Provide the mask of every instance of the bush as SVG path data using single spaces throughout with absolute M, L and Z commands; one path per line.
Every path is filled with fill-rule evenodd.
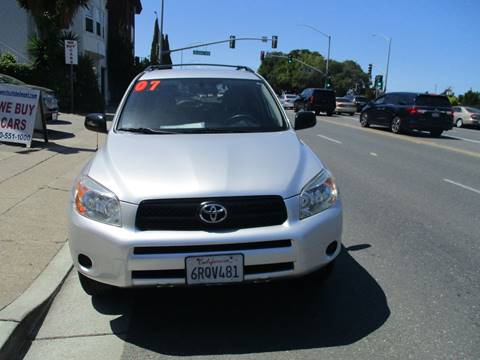
M 26 83 L 31 83 L 35 82 L 35 75 L 33 70 L 31 66 L 23 64 L 18 64 L 14 56 L 8 53 L 4 53 L 0 55 L 0 73 L 14 77 Z

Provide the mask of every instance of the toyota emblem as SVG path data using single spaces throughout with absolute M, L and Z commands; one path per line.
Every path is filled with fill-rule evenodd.
M 208 202 L 210 203 L 205 203 L 201 204 L 200 210 L 199 212 L 199 216 L 202 221 L 206 223 L 213 224 L 219 223 L 223 221 L 227 218 L 227 209 L 222 205 L 216 203 L 212 203 Z

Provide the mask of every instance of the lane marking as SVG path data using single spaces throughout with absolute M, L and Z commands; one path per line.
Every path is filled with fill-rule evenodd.
M 480 158 L 480 152 L 476 152 L 462 149 L 455 148 L 450 146 L 439 144 L 433 142 L 425 141 L 413 138 L 408 137 L 404 135 L 399 135 L 388 132 L 375 129 L 365 128 L 361 127 L 357 125 L 353 125 L 345 123 L 341 123 L 323 118 L 321 122 L 329 123 L 334 125 L 346 127 L 354 129 L 361 131 L 367 132 L 381 136 L 390 137 L 399 140 L 407 141 L 413 143 L 427 145 L 434 147 L 443 149 L 478 158 Z
M 317 134 L 317 136 L 327 140 L 338 144 L 342 144 L 342 142 L 332 138 L 319 134 Z
M 476 140 L 460 137 L 448 135 L 446 135 L 446 136 L 454 139 L 461 140 L 474 143 L 480 144 L 480 141 L 478 140 Z
M 371 155 L 375 157 L 378 157 L 378 154 L 374 152 L 370 152 L 370 156 Z
M 465 189 L 469 190 L 478 194 L 480 194 L 480 190 L 467 186 L 462 184 L 445 178 L 446 179 L 442 179 L 446 182 L 460 187 Z

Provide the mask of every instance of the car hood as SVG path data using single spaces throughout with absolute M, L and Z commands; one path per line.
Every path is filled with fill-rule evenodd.
M 120 200 L 136 204 L 147 199 L 257 195 L 279 195 L 285 198 L 297 195 L 305 184 L 323 168 L 322 163 L 310 149 L 298 139 L 293 130 L 280 132 L 232 134 L 193 134 L 161 135 L 122 133 L 111 132 L 104 147 L 99 151 L 85 171 L 92 178 L 115 193 Z

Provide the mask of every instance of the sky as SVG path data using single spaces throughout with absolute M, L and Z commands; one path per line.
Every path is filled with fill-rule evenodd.
M 366 71 L 369 63 L 373 63 L 373 75 L 385 74 L 388 48 L 388 40 L 372 34 L 382 34 L 392 39 L 388 91 L 419 91 L 440 92 L 450 86 L 456 94 L 461 94 L 470 89 L 480 91 L 480 0 L 327 0 L 164 0 L 164 33 L 168 33 L 171 50 L 194 44 L 227 39 L 231 36 L 246 37 L 278 36 L 278 51 L 288 52 L 294 49 L 309 49 L 327 56 L 328 42 L 326 37 L 300 24 L 310 25 L 331 36 L 331 58 L 339 61 L 354 60 Z M 200 48 L 211 52 L 211 56 L 192 55 L 192 50 L 183 51 L 183 63 L 196 63 L 200 62 L 247 65 L 256 70 L 260 64 L 260 50 L 271 51 L 270 43 L 256 41 L 237 41 L 235 49 L 230 49 L 227 43 Z M 143 10 L 136 18 L 135 53 L 141 57 L 149 57 L 156 11 L 160 14 L 160 0 L 142 0 Z M 181 52 L 172 54 L 173 63 L 180 63 L 182 59 Z

